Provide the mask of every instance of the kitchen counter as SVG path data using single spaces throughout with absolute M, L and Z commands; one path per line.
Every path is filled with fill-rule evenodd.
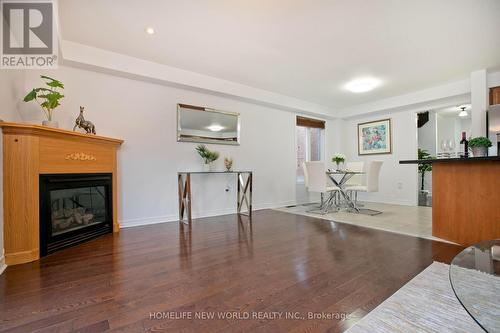
M 458 158 L 448 158 L 417 160 L 404 160 L 398 162 L 401 164 L 423 164 L 442 163 L 463 162 L 467 162 L 490 161 L 500 161 L 500 156 L 487 156 L 485 157 L 480 157 Z
M 500 167 L 500 156 L 457 158 L 421 160 L 410 160 L 400 161 L 400 164 L 411 164 L 432 163 L 432 234 L 436 237 L 467 246 L 486 240 L 496 239 L 500 238 Z

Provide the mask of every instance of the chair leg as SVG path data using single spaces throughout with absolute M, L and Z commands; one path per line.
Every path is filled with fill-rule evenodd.
M 306 211 L 306 212 L 320 214 L 324 215 L 328 213 L 335 202 L 335 194 L 337 193 L 330 193 L 330 194 L 327 200 L 323 202 L 322 206 L 315 209 L 311 209 Z
M 358 191 L 354 191 L 354 202 L 356 207 L 363 207 L 366 205 L 358 203 Z

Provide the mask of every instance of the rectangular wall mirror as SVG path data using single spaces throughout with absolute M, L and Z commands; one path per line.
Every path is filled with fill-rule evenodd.
M 239 145 L 240 133 L 240 117 L 239 113 L 229 112 L 202 107 L 183 104 L 177 104 L 177 142 L 191 142 L 221 144 Z

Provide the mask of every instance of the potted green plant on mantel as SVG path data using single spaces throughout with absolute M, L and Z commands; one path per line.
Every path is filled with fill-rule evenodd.
M 473 155 L 473 157 L 482 157 L 487 156 L 487 152 L 488 148 L 492 146 L 492 142 L 486 137 L 475 137 L 477 138 L 473 138 L 469 139 L 468 146 L 471 151 L 472 151 Z
M 44 87 L 35 88 L 30 91 L 24 98 L 24 102 L 30 102 L 34 100 L 38 103 L 45 115 L 47 119 L 42 122 L 43 126 L 58 128 L 58 122 L 53 120 L 53 111 L 60 105 L 60 101 L 64 96 L 58 91 L 64 89 L 64 85 L 59 81 L 50 77 L 42 75 L 41 78 L 45 80 L 45 83 L 48 88 Z
M 219 158 L 219 153 L 214 151 L 210 151 L 205 145 L 197 145 L 196 150 L 204 162 L 203 167 L 203 171 L 207 172 L 212 171 L 212 163 Z
M 418 171 L 421 176 L 421 185 L 419 193 L 418 202 L 419 206 L 428 206 L 428 199 L 429 191 L 425 189 L 425 174 L 432 171 L 432 164 L 428 163 L 419 163 L 418 166 Z M 430 155 L 426 150 L 418 148 L 418 160 L 425 160 L 434 159 L 435 157 Z

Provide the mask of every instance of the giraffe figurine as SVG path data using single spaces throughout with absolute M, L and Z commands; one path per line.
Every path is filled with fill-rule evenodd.
M 84 115 L 83 117 L 84 107 L 80 106 L 80 113 L 75 122 L 75 127 L 74 125 L 73 131 L 75 131 L 77 127 L 85 130 L 87 134 L 96 134 L 95 127 L 93 123 L 89 121 L 85 120 Z

